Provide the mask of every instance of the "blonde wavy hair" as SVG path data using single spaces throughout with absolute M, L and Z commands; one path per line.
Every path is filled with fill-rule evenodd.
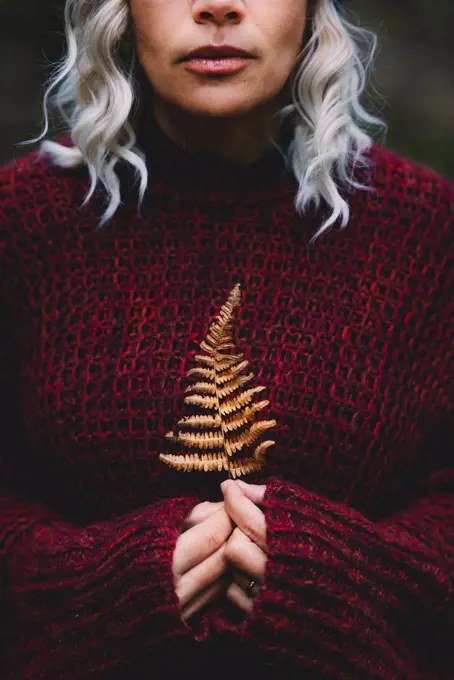
M 39 152 L 50 156 L 54 164 L 61 167 L 74 167 L 86 163 L 91 181 L 83 206 L 91 199 L 99 183 L 104 187 L 109 201 L 99 226 L 104 226 L 112 217 L 121 203 L 120 183 L 114 167 L 121 160 L 132 165 L 139 191 L 139 208 L 142 203 L 148 184 L 146 157 L 138 146 L 132 120 L 140 105 L 140 86 L 134 75 L 138 61 L 134 45 L 132 20 L 127 0 L 106 0 L 94 3 L 90 0 L 67 0 L 64 13 L 67 52 L 57 64 L 47 82 L 43 100 L 44 128 L 39 137 L 20 143 L 29 144 L 41 141 L 49 131 L 48 106 L 54 107 L 67 124 L 74 147 L 70 148 L 51 140 L 42 141 Z M 301 214 L 312 202 L 318 209 L 322 197 L 333 211 L 313 237 L 312 242 L 339 219 L 341 228 L 346 228 L 349 218 L 349 205 L 339 192 L 338 182 L 360 190 L 372 190 L 354 179 L 354 167 L 370 168 L 370 160 L 364 155 L 374 141 L 367 133 L 368 126 L 388 127 L 383 121 L 365 110 L 359 100 L 367 84 L 367 75 L 372 66 L 377 46 L 376 34 L 347 21 L 345 11 L 339 11 L 332 0 L 313 0 L 308 8 L 307 36 L 295 68 L 292 85 L 292 103 L 276 113 L 280 118 L 291 117 L 294 132 L 292 141 L 284 155 L 299 184 L 294 207 Z

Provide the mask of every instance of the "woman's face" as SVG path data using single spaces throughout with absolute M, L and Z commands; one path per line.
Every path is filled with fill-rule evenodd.
M 254 108 L 272 103 L 283 89 L 296 63 L 297 57 L 303 46 L 302 42 L 306 21 L 307 0 L 129 0 L 135 29 L 138 57 L 157 97 L 189 113 L 205 116 L 233 116 L 250 112 Z M 228 44 L 245 50 L 253 56 L 239 72 L 226 75 L 213 75 L 191 72 L 184 60 L 189 51 L 210 44 Z

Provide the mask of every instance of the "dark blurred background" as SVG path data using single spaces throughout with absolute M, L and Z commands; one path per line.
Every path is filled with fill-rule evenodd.
M 445 176 L 454 179 L 454 0 L 346 0 L 347 4 L 356 15 L 361 25 L 378 33 L 379 49 L 371 85 L 363 102 L 370 111 L 370 97 L 375 97 L 375 109 L 390 124 L 385 144 L 397 152 L 432 167 Z M 50 72 L 50 66 L 62 53 L 64 45 L 63 30 L 63 12 L 64 0 L 0 0 L 0 163 L 22 156 L 32 150 L 34 146 L 16 147 L 17 142 L 36 137 L 41 131 L 43 83 Z M 376 100 L 375 89 L 382 95 L 382 99 Z M 59 131 L 54 131 L 50 136 L 55 137 Z

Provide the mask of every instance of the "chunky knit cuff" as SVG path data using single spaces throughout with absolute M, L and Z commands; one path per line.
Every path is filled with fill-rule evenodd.
M 201 640 L 208 634 L 203 621 L 196 631 L 182 621 L 173 584 L 172 563 L 175 544 L 185 517 L 198 501 L 189 497 L 163 500 L 113 521 L 107 521 L 82 530 L 51 519 L 41 512 L 1 499 L 4 556 L 7 564 L 8 590 L 12 624 L 5 640 L 5 654 L 2 678 L 56 680 L 70 677 L 78 680 L 97 677 L 98 672 L 114 669 L 119 664 L 133 662 L 171 637 L 184 636 Z
M 287 659 L 295 670 L 318 670 L 320 677 L 353 678 L 394 678 L 410 672 L 405 640 L 412 639 L 420 621 L 430 621 L 446 604 L 452 590 L 438 537 L 434 534 L 422 535 L 417 516 L 425 516 L 430 526 L 430 512 L 420 505 L 394 522 L 372 523 L 357 511 L 342 504 L 336 503 L 279 478 L 270 478 L 262 506 L 265 514 L 269 549 L 265 583 L 254 602 L 253 619 L 241 627 L 263 650 L 278 651 L 280 664 Z M 446 549 L 454 542 L 454 503 L 444 500 L 440 503 L 446 512 L 446 525 L 451 527 Z M 418 669 L 411 669 L 412 677 L 420 677 Z M 431 498 L 431 508 L 437 503 Z

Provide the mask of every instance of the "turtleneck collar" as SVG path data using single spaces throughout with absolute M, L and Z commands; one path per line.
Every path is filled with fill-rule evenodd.
M 185 149 L 173 141 L 162 129 L 149 109 L 145 107 L 138 120 L 136 128 L 137 144 L 145 154 L 150 175 L 150 181 L 163 181 L 174 186 L 209 189 L 257 189 L 265 187 L 288 185 L 294 177 L 290 167 L 286 167 L 286 162 L 281 152 L 273 147 L 258 160 L 249 164 L 243 164 L 222 160 L 206 155 L 199 155 Z M 282 125 L 278 143 L 285 152 L 288 148 L 293 136 L 291 126 L 287 120 Z

